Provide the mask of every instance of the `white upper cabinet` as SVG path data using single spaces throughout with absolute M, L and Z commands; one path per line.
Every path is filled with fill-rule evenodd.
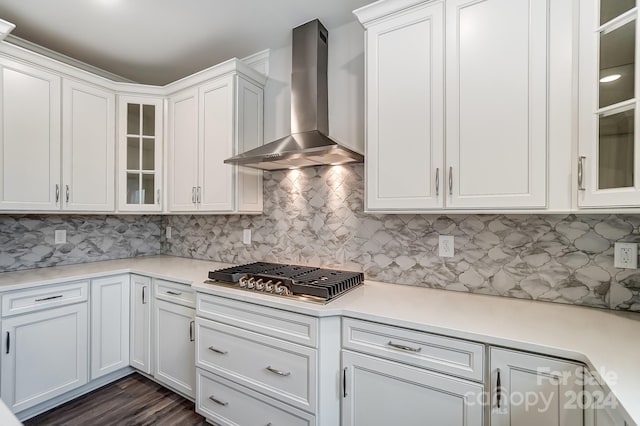
M 197 89 L 190 89 L 172 96 L 169 100 L 169 134 L 168 138 L 169 178 L 168 188 L 169 192 L 168 209 L 173 212 L 190 211 L 196 210 L 196 195 L 198 180 L 198 93 Z
M 443 207 L 444 95 L 443 77 L 444 67 L 443 3 L 421 5 L 411 13 L 395 15 L 368 27 L 366 35 L 367 63 L 367 108 L 366 190 L 367 208 L 371 210 L 417 210 Z
M 579 207 L 638 207 L 640 203 L 640 156 L 637 133 L 635 129 L 638 115 L 638 99 L 636 95 L 639 74 L 635 65 L 638 48 L 637 9 L 635 1 L 587 0 L 580 3 L 579 145 L 577 182 Z
M 162 210 L 163 126 L 163 100 L 155 98 L 120 96 L 118 108 L 119 133 L 119 165 L 118 169 L 119 207 L 120 211 L 158 212 Z
M 61 193 L 62 205 L 65 210 L 90 211 L 115 211 L 115 180 L 114 176 L 115 162 L 115 98 L 114 93 L 71 80 L 63 80 L 63 126 L 62 130 L 63 140 L 62 195 Z
M 38 211 L 59 209 L 61 197 L 60 178 L 60 78 L 53 74 L 0 57 L 0 210 L 23 210 Z
M 453 208 L 544 208 L 546 204 L 547 130 L 547 60 L 548 2 L 524 0 L 447 0 L 446 5 L 446 105 L 446 122 L 447 206 Z
M 366 6 L 354 12 L 366 28 L 366 115 L 367 119 L 366 166 L 366 207 L 368 211 L 411 212 L 443 209 L 460 210 L 541 209 L 547 206 L 547 62 L 548 6 L 546 1 L 511 0 L 453 0 L 422 3 L 390 0 Z
M 168 156 L 169 170 L 168 189 L 169 193 L 168 208 L 169 212 L 218 212 L 223 213 L 246 212 L 262 212 L 262 175 L 260 171 L 224 164 L 224 160 L 240 152 L 262 145 L 263 141 L 263 89 L 236 73 L 211 80 L 196 87 L 177 92 L 169 98 L 169 121 Z

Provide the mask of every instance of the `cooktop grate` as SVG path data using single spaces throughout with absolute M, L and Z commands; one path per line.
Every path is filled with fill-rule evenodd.
M 306 300 L 310 297 L 316 298 L 325 303 L 362 284 L 364 280 L 363 273 L 304 266 L 263 262 L 256 262 L 248 264 L 232 267 L 209 272 L 209 277 L 213 282 L 225 285 L 234 284 L 243 289 L 294 297 L 300 296 Z

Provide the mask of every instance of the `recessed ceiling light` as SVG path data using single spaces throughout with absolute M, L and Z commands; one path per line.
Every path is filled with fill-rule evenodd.
M 608 76 L 602 77 L 599 81 L 602 83 L 606 83 L 615 81 L 621 78 L 621 75 L 619 74 L 613 74 Z

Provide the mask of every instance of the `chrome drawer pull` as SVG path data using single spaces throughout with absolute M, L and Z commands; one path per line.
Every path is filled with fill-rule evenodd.
M 229 352 L 221 350 L 220 350 L 212 346 L 211 345 L 208 349 L 212 351 L 213 352 L 223 355 L 225 355 Z
M 289 372 L 285 372 L 274 369 L 270 366 L 267 366 L 266 369 L 267 370 L 277 375 L 287 377 L 285 376 L 289 376 L 291 373 Z
M 55 295 L 57 296 L 52 296 L 38 299 L 34 300 L 37 302 L 46 301 L 61 298 L 64 296 L 62 295 Z
M 227 402 L 224 402 L 214 397 L 216 396 L 212 395 L 208 397 L 210 398 L 209 399 L 214 402 L 222 406 L 226 406 L 230 403 Z
M 170 295 L 178 296 L 182 294 L 181 292 L 177 292 L 169 290 L 169 291 L 165 292 Z
M 396 349 L 397 349 L 410 352 L 419 352 L 421 351 L 421 347 L 417 348 L 413 348 L 408 346 L 392 343 L 394 342 L 390 341 L 387 344 L 387 345 Z

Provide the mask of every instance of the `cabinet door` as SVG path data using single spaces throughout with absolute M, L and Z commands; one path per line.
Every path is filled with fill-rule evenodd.
M 123 368 L 129 366 L 129 275 L 122 275 L 92 280 L 91 285 L 91 374 L 92 380 Z
M 446 2 L 447 43 L 446 48 L 446 112 L 447 206 L 454 208 L 542 208 L 546 206 L 547 130 L 547 59 L 548 1 L 512 0 L 451 0 Z
M 635 63 L 638 50 L 637 19 L 636 13 L 626 13 L 635 6 L 635 2 L 621 1 L 602 1 L 589 0 L 580 2 L 579 128 L 578 187 L 578 207 L 638 206 L 640 202 L 640 153 L 638 149 L 638 135 L 636 129 L 638 117 L 638 99 L 635 93 L 638 80 L 638 72 Z
M 198 199 L 199 209 L 203 211 L 212 211 L 229 212 L 234 209 L 234 166 L 222 162 L 233 155 L 234 133 L 235 87 L 233 75 L 200 87 L 199 92 L 200 143 L 199 148 L 199 174 Z
M 198 163 L 198 93 L 197 88 L 176 94 L 169 99 L 169 150 L 168 154 L 169 172 L 169 210 L 173 212 L 184 211 L 197 211 Z
M 234 154 L 245 152 L 263 145 L 263 89 L 239 77 L 237 81 L 237 140 Z M 237 211 L 242 212 L 263 212 L 263 183 L 261 170 L 240 166 L 237 170 Z
M 4 59 L 0 60 L 0 208 L 6 210 L 57 210 L 60 206 L 60 78 L 52 74 Z
M 555 359 L 502 349 L 491 348 L 490 355 L 491 377 L 491 426 L 583 426 L 583 409 L 576 399 L 582 395 L 583 388 L 582 373 L 584 367 Z
M 88 361 L 87 303 L 81 303 L 62 307 L 3 319 L 2 326 L 1 392 L 3 400 L 15 414 L 87 383 Z
M 63 209 L 81 211 L 115 211 L 115 201 L 115 97 L 113 93 L 71 80 L 63 80 L 63 187 Z
M 585 372 L 585 387 L 584 391 L 585 400 L 583 401 L 585 410 L 585 426 L 628 426 L 622 414 L 620 405 L 615 397 L 612 393 L 607 391 L 595 380 L 591 374 Z
M 195 332 L 194 327 L 195 309 L 177 305 L 156 299 L 154 303 L 155 321 L 155 334 L 154 339 L 155 343 L 155 358 L 154 375 L 155 379 L 191 398 L 195 398 Z
M 444 174 L 443 167 L 444 120 L 443 81 L 444 60 L 443 3 L 435 3 L 382 21 L 368 28 L 366 38 L 367 99 L 366 104 L 367 137 L 366 160 L 366 210 L 420 210 L 443 207 Z
M 161 99 L 138 97 L 119 97 L 119 186 L 119 211 L 162 211 L 162 202 L 163 138 L 163 103 Z
M 136 275 L 131 275 L 131 314 L 130 319 L 131 323 L 130 342 L 130 362 L 131 366 L 147 374 L 151 374 L 151 357 L 150 352 L 151 344 L 150 340 L 151 336 L 151 310 L 150 306 L 151 294 L 151 279 L 148 277 L 144 277 Z
M 388 425 L 421 426 L 425 424 L 443 426 L 479 426 L 483 425 L 482 385 L 408 366 L 398 363 L 347 351 L 342 351 L 342 360 L 345 381 L 343 390 L 342 411 L 342 426 L 384 426 Z

